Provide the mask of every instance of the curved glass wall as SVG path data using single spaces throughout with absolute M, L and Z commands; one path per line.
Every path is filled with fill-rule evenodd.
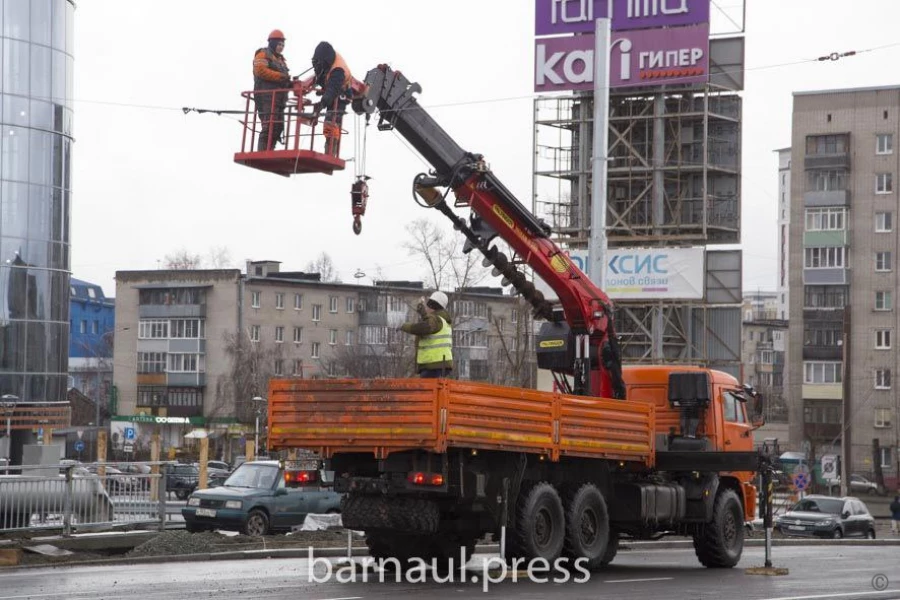
M 67 375 L 69 324 L 69 227 L 72 142 L 73 48 L 74 4 L 68 0 L 0 0 L 0 394 L 14 394 L 24 401 L 56 401 L 65 400 Z

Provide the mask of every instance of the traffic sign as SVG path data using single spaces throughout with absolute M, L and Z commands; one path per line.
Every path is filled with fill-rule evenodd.
M 795 473 L 793 480 L 794 487 L 798 490 L 803 491 L 809 486 L 810 482 L 808 474 L 802 473 Z
M 133 427 L 124 427 L 124 440 L 134 440 L 136 437 L 136 429 Z
M 837 477 L 837 457 L 834 455 L 824 455 L 821 459 L 822 473 L 823 479 L 827 481 L 836 481 Z
M 80 453 L 80 452 L 84 451 L 85 447 L 85 445 L 84 441 L 80 440 L 79 440 L 75 442 L 74 447 L 75 451 Z

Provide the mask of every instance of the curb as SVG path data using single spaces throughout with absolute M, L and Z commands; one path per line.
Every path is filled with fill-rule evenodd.
M 88 560 L 0 567 L 0 572 L 23 569 L 40 569 L 76 566 L 96 566 L 138 564 L 154 564 L 172 562 L 199 562 L 229 560 L 265 559 L 284 558 L 309 558 L 311 550 L 313 558 L 347 558 L 347 547 L 330 547 L 316 548 L 297 548 L 266 549 L 178 555 L 142 556 Z M 856 540 L 772 539 L 772 547 L 819 546 L 900 546 L 900 539 Z M 620 552 L 683 549 L 694 548 L 691 540 L 673 540 L 671 541 L 650 541 L 628 542 L 620 547 Z M 476 545 L 476 553 L 499 553 L 499 544 Z M 744 547 L 765 547 L 765 539 L 747 539 Z M 352 548 L 351 556 L 368 556 L 368 549 L 364 546 L 357 546 Z

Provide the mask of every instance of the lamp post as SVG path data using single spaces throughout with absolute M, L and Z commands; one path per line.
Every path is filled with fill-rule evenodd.
M 6 415 L 6 457 L 5 474 L 9 475 L 9 468 L 11 457 L 11 417 L 20 399 L 18 396 L 11 394 L 6 394 L 2 396 L 2 407 Z
M 259 425 L 260 409 L 257 403 L 255 410 L 255 443 L 254 458 L 258 460 L 259 452 Z M 255 402 L 263 402 L 266 400 L 260 396 L 256 396 L 251 399 Z

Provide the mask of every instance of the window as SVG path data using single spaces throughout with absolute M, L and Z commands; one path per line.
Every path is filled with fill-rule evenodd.
M 891 408 L 874 408 L 874 426 L 877 428 L 891 428 Z
M 87 333 L 87 321 L 85 320 L 81 320 L 80 327 L 80 333 L 85 334 Z
M 298 293 L 294 294 L 294 309 L 297 310 L 301 310 L 303 307 L 303 298 L 302 294 Z
M 820 231 L 845 230 L 845 209 L 825 208 L 818 209 L 806 209 L 806 231 Z
M 302 359 L 294 359 L 293 362 L 292 374 L 297 375 L 302 377 L 303 373 L 303 363 Z
M 147 320 L 141 320 L 139 323 L 139 339 L 164 339 L 168 338 L 169 320 L 149 319 Z
M 379 326 L 364 326 L 360 328 L 360 342 L 366 345 L 386 345 L 388 342 L 388 331 L 387 327 Z
M 275 296 L 275 305 L 276 309 L 284 310 L 284 294 L 282 293 L 276 293 Z
M 311 357 L 314 358 L 318 359 L 320 356 L 320 343 L 318 342 L 312 342 L 311 345 Z
M 453 333 L 454 341 L 454 345 L 458 347 L 463 347 L 486 348 L 488 339 L 487 336 L 487 332 L 483 330 L 474 330 L 470 331 L 464 330 L 454 330 Z
M 875 270 L 878 272 L 888 272 L 892 270 L 892 253 L 888 251 L 883 252 L 876 252 L 875 257 Z
M 355 298 L 351 297 L 346 297 L 346 312 L 349 314 L 354 313 L 356 304 Z
M 251 308 L 259 308 L 261 304 L 261 291 L 251 291 Z
M 205 319 L 172 319 L 170 322 L 170 337 L 180 339 L 205 339 Z
M 279 376 L 283 375 L 283 365 L 284 361 L 281 359 L 276 359 L 274 363 L 274 375 Z
M 97 333 L 98 335 L 99 327 L 99 323 L 97 320 L 93 320 L 91 324 L 91 333 L 96 335 Z
M 880 173 L 876 175 L 876 194 L 887 194 L 892 193 L 892 173 Z
M 849 249 L 845 247 L 826 247 L 822 248 L 818 247 L 805 248 L 805 268 L 843 268 L 849 258 Z
M 349 346 L 353 345 L 354 341 L 354 332 L 348 329 L 345 333 L 345 345 Z
M 804 335 L 804 345 L 808 346 L 831 347 L 836 347 L 842 338 L 842 333 L 840 329 L 835 326 L 828 328 L 822 327 L 820 324 L 819 329 L 813 326 L 805 328 Z
M 892 232 L 892 212 L 875 212 L 875 231 L 880 233 L 883 232 Z
M 804 308 L 844 308 L 847 299 L 848 293 L 846 286 L 812 286 L 808 285 L 804 287 Z
M 161 373 L 166 371 L 166 366 L 167 362 L 166 353 L 162 352 L 138 352 L 138 373 Z
M 877 369 L 875 372 L 875 389 L 880 389 L 882 390 L 891 389 L 891 369 Z
M 888 311 L 892 310 L 892 295 L 891 291 L 875 291 L 875 311 Z
M 275 342 L 278 343 L 283 343 L 284 339 L 284 327 L 282 326 L 277 326 L 275 329 Z
M 881 330 L 875 330 L 875 348 L 880 350 L 891 349 L 891 330 L 887 329 Z
M 820 135 L 818 136 L 808 136 L 806 153 L 807 155 L 838 154 L 842 154 L 848 152 L 848 140 L 846 135 Z
M 200 372 L 204 372 L 204 359 L 203 355 L 183 353 L 168 353 L 168 372 L 189 372 L 193 373 Z
M 251 325 L 250 328 L 250 342 L 260 342 L 260 325 Z
M 807 191 L 840 191 L 846 189 L 847 178 L 847 174 L 845 170 L 811 170 L 807 172 Z
M 887 447 L 879 448 L 880 455 L 881 469 L 892 468 L 891 457 L 891 448 Z
M 804 362 L 804 383 L 809 384 L 825 384 L 842 383 L 841 362 Z
M 882 155 L 885 154 L 892 154 L 892 146 L 893 138 L 892 134 L 876 134 L 876 154 Z
M 332 295 L 329 299 L 329 313 L 338 313 L 338 297 Z
M 761 350 L 759 363 L 769 365 L 774 364 L 774 351 L 770 350 L 766 350 L 762 351 Z
M 727 422 L 745 423 L 746 422 L 743 403 L 732 394 L 727 392 L 724 395 L 724 415 Z
M 329 344 L 332 345 L 336 345 L 337 341 L 338 334 L 338 330 L 334 329 L 330 329 L 332 330 L 329 330 Z
M 321 314 L 322 304 L 314 304 L 312 307 L 312 321 L 317 322 L 321 320 Z
M 294 327 L 293 332 L 293 339 L 294 343 L 302 343 L 302 335 L 303 331 L 302 327 Z

